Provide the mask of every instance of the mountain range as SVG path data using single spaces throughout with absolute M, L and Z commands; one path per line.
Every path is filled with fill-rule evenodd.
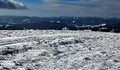
M 108 31 L 106 32 L 110 31 L 119 32 L 120 30 L 120 18 L 113 17 L 111 18 L 92 17 L 68 17 L 64 16 L 56 17 L 36 17 L 20 16 L 0 16 L 0 30 L 17 30 L 32 29 L 44 30 L 48 29 L 53 30 L 51 29 L 56 30 L 61 30 L 66 27 L 67 29 L 74 30 L 85 30 L 87 29 L 95 31 Z

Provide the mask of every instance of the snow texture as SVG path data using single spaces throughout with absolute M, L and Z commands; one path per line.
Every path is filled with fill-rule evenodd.
M 17 30 L 11 31 L 13 30 L 1 30 L 0 33 L 0 70 L 120 70 L 120 34 L 112 33 L 99 32 L 85 31 L 74 31 L 64 30 L 60 31 L 48 30 L 20 30 L 22 31 Z

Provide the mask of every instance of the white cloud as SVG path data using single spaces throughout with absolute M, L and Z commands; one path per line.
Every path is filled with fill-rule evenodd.
M 0 0 L 0 8 L 15 9 L 26 9 L 27 8 L 23 3 L 15 1 L 16 0 Z

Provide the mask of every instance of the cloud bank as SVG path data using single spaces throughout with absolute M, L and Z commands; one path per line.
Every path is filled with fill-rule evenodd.
M 91 15 L 90 16 L 92 15 L 97 16 L 101 15 L 99 16 L 120 16 L 120 0 L 41 0 L 44 2 L 48 4 L 52 7 L 56 7 L 57 9 L 57 7 L 62 10 L 64 10 L 75 13 L 79 13 L 76 15 L 79 15 L 80 14 L 81 16 L 81 12 L 83 14 L 84 12 L 84 15 L 89 15 L 87 16 Z
M 11 9 L 27 9 L 27 8 L 23 3 L 15 1 L 16 0 L 0 0 L 0 8 Z

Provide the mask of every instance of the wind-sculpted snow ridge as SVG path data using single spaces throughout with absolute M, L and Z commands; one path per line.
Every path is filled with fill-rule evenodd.
M 83 31 L 73 31 L 65 30 L 61 31 L 47 30 L 13 30 L 15 31 L 9 30 L 1 30 L 0 33 L 0 70 L 120 70 L 120 34 L 110 33 L 101 32 Z

